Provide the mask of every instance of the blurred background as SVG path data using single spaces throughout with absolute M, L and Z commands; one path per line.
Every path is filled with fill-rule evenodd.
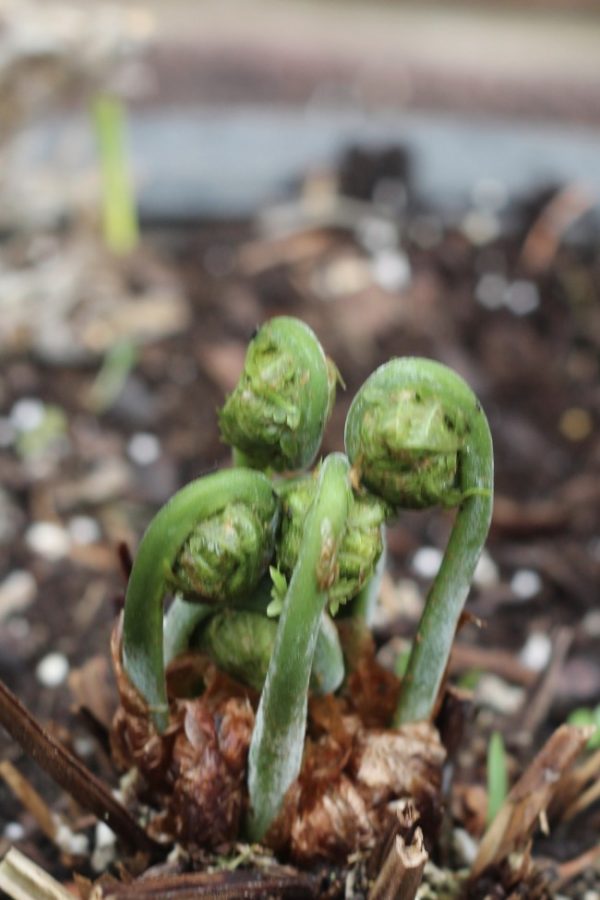
M 392 355 L 427 355 L 454 367 L 471 383 L 488 413 L 496 446 L 497 498 L 489 546 L 478 569 L 469 609 L 482 623 L 463 628 L 452 663 L 452 678 L 477 692 L 477 715 L 465 767 L 477 779 L 491 728 L 500 728 L 524 755 L 572 712 L 600 716 L 600 436 L 600 0 L 483 0 L 471 4 L 273 0 L 155 0 L 145 3 L 0 0 L 0 677 L 85 759 L 101 770 L 96 747 L 73 708 L 81 667 L 99 654 L 98 684 L 104 677 L 110 632 L 124 587 L 116 550 L 122 542 L 133 550 L 153 513 L 179 486 L 230 458 L 218 435 L 216 411 L 237 379 L 254 326 L 275 314 L 299 315 L 313 327 L 345 379 L 323 449 L 341 449 L 346 406 L 369 373 Z M 451 516 L 408 512 L 390 532 L 390 573 L 384 583 L 376 630 L 382 659 L 393 666 L 408 644 L 445 547 Z M 0 850 L 16 841 L 46 861 L 57 854 L 0 781 Z M 2 734 L 0 750 L 60 806 L 69 805 Z

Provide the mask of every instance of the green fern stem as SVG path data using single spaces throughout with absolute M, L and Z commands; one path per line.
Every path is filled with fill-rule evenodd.
M 351 498 L 348 460 L 343 454 L 331 454 L 321 467 L 314 499 L 307 514 L 299 556 L 285 598 L 275 642 L 258 710 L 249 753 L 249 777 L 250 809 L 247 824 L 247 834 L 252 841 L 260 841 L 279 812 L 286 792 L 300 771 L 306 725 L 308 687 L 317 639 L 328 597 L 328 589 L 335 582 L 337 554 L 345 529 Z
M 129 678 L 147 702 L 150 713 L 158 730 L 163 731 L 168 723 L 168 708 L 165 680 L 163 644 L 163 598 L 173 582 L 178 559 L 190 536 L 202 523 L 208 523 L 211 541 L 206 554 L 208 562 L 212 564 L 212 581 L 203 566 L 205 595 L 198 598 L 201 603 L 227 602 L 232 584 L 234 597 L 254 589 L 267 568 L 272 554 L 279 513 L 279 502 L 268 478 L 260 473 L 244 469 L 222 471 L 196 480 L 177 492 L 152 520 L 140 544 L 129 580 L 125 604 L 123 634 L 123 663 Z M 242 504 L 253 514 L 256 524 L 256 537 L 254 543 L 244 533 L 244 557 L 236 557 L 236 547 L 231 545 L 232 525 L 221 521 L 221 538 L 213 533 L 212 524 L 230 505 Z M 232 557 L 236 564 L 231 566 L 231 578 L 224 577 L 220 569 Z M 220 553 L 219 540 L 226 541 L 226 553 Z M 210 589 L 214 582 L 216 594 L 210 597 Z M 245 570 L 245 577 L 240 579 L 240 569 Z
M 392 359 L 373 373 L 355 397 L 346 421 L 345 438 L 347 452 L 358 476 L 368 487 L 395 507 L 422 508 L 436 504 L 459 508 L 439 572 L 429 592 L 412 650 L 393 722 L 394 726 L 431 717 L 448 660 L 457 626 L 490 525 L 493 499 L 493 447 L 487 419 L 474 393 L 456 373 L 435 361 L 417 358 Z

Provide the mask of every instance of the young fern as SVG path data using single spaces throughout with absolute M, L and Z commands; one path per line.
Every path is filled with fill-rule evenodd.
M 254 589 L 267 568 L 273 552 L 279 512 L 279 502 L 269 479 L 260 473 L 245 469 L 219 472 L 196 480 L 177 492 L 152 520 L 140 544 L 128 583 L 125 605 L 123 633 L 123 664 L 129 678 L 146 701 L 157 729 L 162 732 L 168 724 L 168 708 L 165 682 L 163 644 L 163 600 L 166 592 L 176 579 L 181 555 L 192 534 L 198 553 L 193 567 L 199 603 L 224 603 Z M 236 519 L 242 506 L 244 512 L 242 529 L 238 529 Z M 202 541 L 203 528 L 207 540 Z
M 286 792 L 299 774 L 303 755 L 309 689 L 321 693 L 337 690 L 343 678 L 344 664 L 337 631 L 326 610 L 335 615 L 343 604 L 351 615 L 369 624 L 384 564 L 384 526 L 401 507 L 424 508 L 436 504 L 459 508 L 443 562 L 431 589 L 412 650 L 393 724 L 428 718 L 432 714 L 458 621 L 491 519 L 493 480 L 492 443 L 487 421 L 474 394 L 456 374 L 436 362 L 412 358 L 392 360 L 371 375 L 353 401 L 345 426 L 346 455 L 334 452 L 312 473 L 273 480 L 254 470 L 293 471 L 313 464 L 333 401 L 337 374 L 312 331 L 298 320 L 280 316 L 266 323 L 251 342 L 240 381 L 220 413 L 221 434 L 234 449 L 235 468 L 199 479 L 178 492 L 154 518 L 142 540 L 129 581 L 123 629 L 123 662 L 130 679 L 145 699 L 157 730 L 164 731 L 169 721 L 164 664 L 189 648 L 207 653 L 219 668 L 261 693 L 248 755 L 249 806 L 245 832 L 252 841 L 261 841 L 281 810 Z M 175 596 L 163 628 L 163 597 L 170 590 Z
M 430 360 L 415 358 L 400 358 L 384 364 L 371 375 L 354 399 L 346 421 L 345 436 L 346 450 L 360 481 L 394 507 L 422 508 L 436 504 L 459 508 L 441 567 L 429 593 L 410 657 L 394 719 L 394 726 L 431 716 L 449 656 L 457 625 L 490 524 L 493 493 L 493 454 L 491 437 L 486 417 L 476 397 L 464 381 L 447 367 Z

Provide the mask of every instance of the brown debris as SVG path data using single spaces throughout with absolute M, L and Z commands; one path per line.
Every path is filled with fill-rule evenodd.
M 546 270 L 552 265 L 566 231 L 582 216 L 595 205 L 595 196 L 582 185 L 570 184 L 558 191 L 544 207 L 532 226 L 524 242 L 521 252 L 521 263 L 528 272 L 538 274 Z
M 568 773 L 561 781 L 550 808 L 550 815 L 561 821 L 568 821 L 584 810 L 594 802 L 600 794 L 600 750 L 599 749 Z
M 561 782 L 590 737 L 590 728 L 563 725 L 555 731 L 512 789 L 481 842 L 478 854 L 471 870 L 471 880 L 475 882 L 488 868 L 500 865 L 513 853 L 527 847 L 537 823 L 546 813 L 554 796 L 558 792 Z
M 533 688 L 527 701 L 514 719 L 512 725 L 513 729 L 518 732 L 522 732 L 533 738 L 541 724 L 545 721 L 555 697 L 564 669 L 564 665 L 574 638 L 573 628 L 563 627 L 555 630 L 552 636 L 552 656 L 550 664 Z
M 57 820 L 41 796 L 30 783 L 7 759 L 0 763 L 0 775 L 13 794 L 31 814 L 37 823 L 40 829 L 52 842 L 56 838 Z
M 344 861 L 349 854 L 358 850 L 372 850 L 381 834 L 387 833 L 394 820 L 394 803 L 403 798 L 410 799 L 427 822 L 437 819 L 441 784 L 441 774 L 445 753 L 436 730 L 429 723 L 416 723 L 403 726 L 399 729 L 369 729 L 357 724 L 356 717 L 350 716 L 343 719 L 348 728 L 346 740 L 323 737 L 315 744 L 308 739 L 302 773 L 288 793 L 283 810 L 267 837 L 267 843 L 279 850 L 286 848 L 297 863 L 309 863 L 317 858 Z M 328 761 L 318 768 L 315 759 Z M 340 773 L 335 774 L 336 764 Z
M 403 798 L 411 799 L 427 823 L 437 820 L 444 751 L 437 730 L 429 723 L 415 723 L 395 730 L 380 726 L 389 720 L 398 690 L 398 680 L 375 662 L 373 639 L 351 635 L 360 651 L 356 669 L 350 674 L 344 696 L 311 697 L 305 750 L 301 775 L 288 791 L 283 810 L 267 836 L 266 844 L 300 863 L 323 859 L 344 862 L 353 851 L 373 849 L 380 834 L 387 832 L 394 817 L 394 803 Z M 197 699 L 171 699 L 169 728 L 159 736 L 147 715 L 144 702 L 125 676 L 120 659 L 120 626 L 113 634 L 113 658 L 121 700 L 112 731 L 113 755 L 121 768 L 136 766 L 150 791 L 150 802 L 164 811 L 152 821 L 151 832 L 162 839 L 177 837 L 188 849 L 217 848 L 237 838 L 246 799 L 246 759 L 254 722 L 252 703 L 255 695 L 217 671 L 211 663 L 198 655 L 179 658 L 168 683 L 183 686 L 190 671 L 204 683 L 204 691 Z
M 109 662 L 105 656 L 95 656 L 86 661 L 80 668 L 74 669 L 69 673 L 68 680 L 69 688 L 79 710 L 87 710 L 99 724 L 106 729 L 110 727 L 115 711 L 115 702 L 114 685 L 111 678 Z
M 225 870 L 211 873 L 203 872 L 176 875 L 139 878 L 129 884 L 118 884 L 96 885 L 88 900 L 155 900 L 193 900 L 198 897 L 219 898 L 226 900 L 238 900 L 242 898 L 257 898 L 272 897 L 302 900 L 321 896 L 318 878 L 280 866 L 273 866 L 265 871 Z
M 111 739 L 114 759 L 120 768 L 136 767 L 151 791 L 151 802 L 163 811 L 151 822 L 151 832 L 162 841 L 177 837 L 189 847 L 216 847 L 237 837 L 243 804 L 246 761 L 254 720 L 254 713 L 247 697 L 240 696 L 240 686 L 218 673 L 214 666 L 205 663 L 204 677 L 206 689 L 198 699 L 172 701 L 170 726 L 160 736 L 148 716 L 145 702 L 128 680 L 121 663 L 121 622 L 114 629 L 112 641 L 113 660 L 121 702 L 114 719 Z
M 413 900 L 421 883 L 425 865 L 428 859 L 428 854 L 424 847 L 423 835 L 421 829 L 417 827 L 409 843 L 400 834 L 396 835 L 391 849 L 386 857 L 379 875 L 369 895 L 369 900 Z
M 4 891 L 9 897 L 30 898 L 35 898 L 35 900 L 72 900 L 73 895 L 39 866 L 15 848 L 11 848 L 0 864 L 0 890 Z
M 29 756 L 83 807 L 103 821 L 130 847 L 155 855 L 158 849 L 155 843 L 135 821 L 121 804 L 116 801 L 107 785 L 86 768 L 83 763 L 45 730 L 0 680 L 0 723 Z
M 553 883 L 554 890 L 560 890 L 568 883 L 587 871 L 600 860 L 600 844 L 597 845 L 574 859 L 562 864 L 558 868 L 558 878 Z

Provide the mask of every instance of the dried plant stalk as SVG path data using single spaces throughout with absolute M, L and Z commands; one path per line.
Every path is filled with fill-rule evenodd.
M 593 726 L 583 727 L 564 725 L 555 731 L 512 789 L 484 836 L 470 874 L 472 880 L 480 876 L 482 872 L 490 866 L 499 864 L 512 852 L 526 845 L 540 816 L 545 814 L 566 773 L 582 750 L 593 731 Z
M 81 761 L 50 735 L 25 708 L 10 690 L 0 680 L 0 723 L 6 730 L 52 779 L 78 801 L 81 805 L 107 824 L 129 847 L 155 853 L 159 848 L 114 797 L 107 786 L 84 766 Z
M 9 761 L 6 760 L 0 763 L 0 775 L 3 779 L 13 794 L 32 815 L 43 833 L 52 841 L 54 841 L 56 832 L 56 820 L 48 806 L 40 795 L 29 782 Z
M 422 880 L 424 868 L 428 858 L 428 854 L 424 847 L 422 830 L 417 827 L 414 833 L 411 843 L 407 844 L 400 834 L 396 836 L 392 848 L 387 856 L 382 869 L 369 895 L 369 900 L 413 900 Z
M 41 868 L 15 848 L 11 848 L 0 864 L 0 889 L 6 893 L 12 900 L 73 900 L 73 895 L 64 888 Z

